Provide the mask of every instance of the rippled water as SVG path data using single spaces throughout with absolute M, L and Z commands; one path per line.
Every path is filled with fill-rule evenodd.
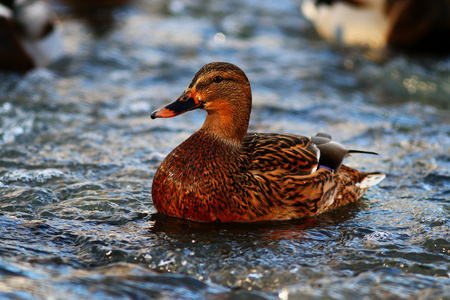
M 26 74 L 0 73 L 0 299 L 90 299 L 94 298 L 135 299 L 159 298 L 182 299 L 389 299 L 450 299 L 450 117 L 450 59 L 337 48 L 323 42 L 300 13 L 298 1 L 152 1 L 148 0 L 112 12 L 112 28 L 93 30 L 85 20 L 70 17 L 64 10 L 61 26 L 67 54 L 65 59 L 46 69 L 37 69 Z M 285 132 L 308 135 L 326 131 L 345 145 L 379 152 L 380 156 L 352 156 L 347 164 L 368 171 L 384 171 L 388 176 L 379 186 L 372 188 L 359 203 L 313 218 L 287 222 L 234 225 L 191 223 L 158 215 L 152 204 L 151 183 L 155 170 L 167 153 L 202 125 L 204 114 L 198 110 L 172 119 L 150 120 L 149 115 L 152 110 L 178 97 L 201 66 L 211 61 L 229 61 L 241 67 L 252 81 L 254 103 L 250 130 L 265 132 Z

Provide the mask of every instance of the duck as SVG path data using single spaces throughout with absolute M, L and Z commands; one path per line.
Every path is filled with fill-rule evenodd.
M 47 3 L 43 1 L 17 0 L 1 0 L 0 5 L 0 69 L 14 71 L 24 72 L 39 67 L 46 67 L 61 58 L 64 54 L 64 50 L 61 35 L 56 27 L 56 19 Z
M 247 132 L 250 118 L 252 103 L 251 87 L 248 78 L 240 68 L 228 62 L 212 62 L 202 67 L 195 75 L 190 84 L 177 100 L 152 112 L 151 118 L 170 118 L 195 109 L 204 109 L 207 113 L 206 118 L 201 128 L 169 153 L 155 173 L 152 184 L 152 198 L 156 210 L 165 215 L 198 222 L 249 222 L 286 220 L 317 215 L 346 204 L 357 201 L 369 187 L 375 185 L 386 177 L 382 172 L 367 173 L 358 171 L 342 164 L 343 159 L 351 153 L 366 152 L 358 150 L 348 150 L 340 144 L 331 140 L 331 135 L 320 133 L 311 138 L 292 134 Z
M 435 0 L 431 1 L 415 0 L 304 0 L 301 5 L 301 9 L 305 17 L 313 23 L 319 35 L 328 41 L 345 46 L 359 46 L 382 49 L 389 48 L 414 52 L 427 52 L 439 54 L 450 54 L 450 46 L 447 40 L 450 35 L 450 0 Z

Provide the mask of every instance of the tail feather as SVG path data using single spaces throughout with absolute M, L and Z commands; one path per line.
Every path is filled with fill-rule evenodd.
M 359 184 L 359 188 L 364 189 L 366 189 L 372 186 L 376 185 L 382 181 L 386 176 L 384 173 L 368 173 L 368 174 Z
M 342 165 L 337 173 L 336 173 L 339 179 L 339 187 L 336 195 L 335 195 L 333 204 L 330 207 L 330 209 L 349 204 L 356 201 L 366 192 L 369 187 L 377 184 L 385 178 L 385 174 L 377 172 L 369 173 L 361 172 L 347 166 Z
M 348 150 L 348 153 L 358 153 L 367 154 L 378 155 L 378 153 L 370 151 L 358 150 Z

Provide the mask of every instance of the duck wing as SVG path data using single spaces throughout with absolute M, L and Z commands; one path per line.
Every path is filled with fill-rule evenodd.
M 310 138 L 302 136 L 288 134 L 270 133 L 247 133 L 243 140 L 242 147 L 241 158 L 243 161 L 243 167 L 248 171 L 268 172 L 276 170 L 284 170 L 287 174 L 304 175 L 311 174 L 311 172 L 317 168 L 318 164 L 319 151 L 315 144 L 311 142 Z

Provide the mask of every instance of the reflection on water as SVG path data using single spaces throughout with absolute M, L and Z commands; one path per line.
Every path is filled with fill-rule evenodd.
M 68 57 L 48 69 L 37 69 L 25 74 L 0 73 L 0 298 L 15 299 L 65 298 L 110 298 L 257 299 L 311 299 L 410 298 L 434 299 L 450 297 L 449 174 L 449 128 L 450 63 L 449 59 L 385 54 L 382 60 L 372 61 L 373 54 L 363 49 L 337 49 L 324 43 L 301 14 L 297 3 L 289 1 L 253 1 L 225 3 L 218 1 L 143 1 L 113 12 L 117 25 L 99 38 L 80 19 L 64 18 L 61 27 Z M 250 130 L 266 132 L 287 132 L 306 135 L 327 132 L 347 146 L 380 152 L 380 157 L 355 156 L 348 159 L 350 165 L 363 170 L 387 172 L 387 179 L 369 191 L 361 202 L 314 218 L 275 223 L 237 224 L 200 224 L 169 218 L 156 213 L 151 201 L 151 183 L 155 170 L 167 153 L 202 125 L 203 112 L 192 112 L 172 119 L 150 120 L 149 115 L 152 110 L 178 97 L 201 65 L 211 61 L 229 61 L 243 68 L 252 83 L 254 99 Z

